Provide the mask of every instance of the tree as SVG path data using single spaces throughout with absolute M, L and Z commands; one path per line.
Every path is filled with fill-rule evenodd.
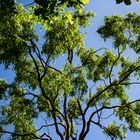
M 6 69 L 11 69 L 15 72 L 15 76 L 13 82 L 9 83 L 3 79 L 0 80 L 0 96 L 1 102 L 6 102 L 3 104 L 1 103 L 0 135 L 9 134 L 11 139 L 31 140 L 36 139 L 53 140 L 53 133 L 48 130 L 52 128 L 54 129 L 58 138 L 62 140 L 77 139 L 84 140 L 89 132 L 92 125 L 97 125 L 107 135 L 113 140 L 118 139 L 124 139 L 128 130 L 135 132 L 140 132 L 139 122 L 140 118 L 140 99 L 131 100 L 127 92 L 132 85 L 139 84 L 140 72 L 140 61 L 139 57 L 140 49 L 140 16 L 135 13 L 128 13 L 125 17 L 117 16 L 105 17 L 105 22 L 103 26 L 98 29 L 98 32 L 104 40 L 111 38 L 113 42 L 114 46 L 111 50 L 107 48 L 101 48 L 97 50 L 93 48 L 87 49 L 84 44 L 84 36 L 80 31 L 80 27 L 84 28 L 88 26 L 90 22 L 90 18 L 95 16 L 94 12 L 84 10 L 83 6 L 88 3 L 88 0 L 81 0 L 82 4 L 69 5 L 75 10 L 69 10 L 68 5 L 62 1 L 56 6 L 56 2 L 60 1 L 54 1 L 54 11 L 47 6 L 44 14 L 36 14 L 36 10 L 41 7 L 38 5 L 30 6 L 30 10 L 26 10 L 21 4 L 15 2 L 12 9 L 8 7 L 1 8 L 1 18 L 0 23 L 1 27 L 0 42 L 0 63 L 4 65 Z M 44 42 L 40 42 L 36 27 L 39 23 L 41 28 L 45 31 Z M 125 53 L 130 47 L 136 55 L 135 59 L 130 60 L 126 58 Z M 115 116 L 113 122 L 106 126 L 102 121 L 111 117 Z M 38 129 L 35 123 L 37 119 L 44 121 Z M 11 131 L 6 130 L 6 125 L 14 125 Z M 63 65 L 58 61 L 63 56 Z M 104 115 L 104 110 L 108 115 L 106 118 Z M 74 3 L 75 1 L 68 1 Z

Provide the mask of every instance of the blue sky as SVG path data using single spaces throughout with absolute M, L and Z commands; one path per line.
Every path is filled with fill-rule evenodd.
M 88 9 L 92 10 L 96 13 L 96 17 L 92 19 L 91 26 L 92 27 L 83 30 L 83 32 L 87 32 L 88 33 L 85 39 L 85 43 L 88 48 L 92 48 L 92 47 L 96 49 L 106 46 L 106 47 L 111 48 L 112 46 L 112 44 L 110 40 L 106 42 L 103 41 L 96 32 L 97 29 L 102 25 L 103 25 L 104 16 L 119 15 L 124 16 L 126 13 L 133 12 L 133 11 L 139 14 L 140 12 L 140 4 L 135 2 L 134 0 L 133 1 L 130 7 L 123 4 L 119 4 L 117 5 L 115 4 L 115 0 L 91 0 L 90 4 L 86 6 L 86 9 Z M 93 127 L 93 128 L 88 136 L 87 136 L 86 140 L 98 139 L 101 140 L 107 140 L 108 138 L 104 135 L 102 134 L 101 130 L 96 127 Z M 13 74 L 11 71 L 5 71 L 3 65 L 0 65 L 0 78 L 4 78 L 5 80 L 10 81 L 12 80 Z M 140 134 L 136 133 L 133 133 L 129 132 L 127 137 L 126 140 L 139 140 L 140 136 Z M 130 94 L 132 98 L 139 97 L 140 97 L 140 95 L 138 95 L 138 91 L 139 87 L 137 86 L 131 89 L 130 88 L 129 94 Z M 25 0 L 21 0 L 17 0 L 17 2 L 21 2 L 25 4 L 26 5 L 27 3 L 25 3 Z M 26 0 L 26 2 L 30 3 L 33 0 Z

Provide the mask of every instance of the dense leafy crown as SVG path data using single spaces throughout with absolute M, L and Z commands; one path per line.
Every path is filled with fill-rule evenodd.
M 140 99 L 131 100 L 127 92 L 131 85 L 140 84 L 139 80 L 140 76 L 140 60 L 139 56 L 140 52 L 140 16 L 135 13 L 128 13 L 125 17 L 117 16 L 105 17 L 104 24 L 97 31 L 104 40 L 111 38 L 114 46 L 111 50 L 107 48 L 101 48 L 97 50 L 93 48 L 86 48 L 84 41 L 84 34 L 81 33 L 81 28 L 89 26 L 90 18 L 95 16 L 94 12 L 84 10 L 84 6 L 90 1 L 86 0 L 65 0 L 43 1 L 35 0 L 36 4 L 26 9 L 22 5 L 11 0 L 7 5 L 6 0 L 2 0 L 1 4 L 0 35 L 0 63 L 4 65 L 6 69 L 12 68 L 15 74 L 14 80 L 10 83 L 0 78 L 0 98 L 1 102 L 0 129 L 0 135 L 3 137 L 6 133 L 10 134 L 10 139 L 19 139 L 24 140 L 41 139 L 52 140 L 55 130 L 57 139 L 66 140 L 73 139 L 84 140 L 92 127 L 92 125 L 96 125 L 102 129 L 104 133 L 113 140 L 118 139 L 124 139 L 128 130 L 135 132 L 140 132 Z M 134 52 L 135 59 L 128 59 L 125 55 L 128 49 Z M 115 116 L 110 124 L 106 125 L 103 120 L 110 119 L 113 115 Z M 12 125 L 12 130 L 7 132 L 6 127 Z M 125 4 L 130 4 L 130 0 L 124 0 Z M 117 0 L 117 4 L 123 2 L 123 0 Z M 34 125 L 41 120 L 42 124 Z M 105 110 L 108 117 L 104 114 Z M 49 131 L 53 128 L 53 132 Z M 39 33 L 41 28 L 41 35 Z M 39 38 L 43 35 L 43 38 Z

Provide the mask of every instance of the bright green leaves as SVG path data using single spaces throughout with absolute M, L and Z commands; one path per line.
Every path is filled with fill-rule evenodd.
M 57 56 L 61 54 L 67 53 L 69 51 L 67 50 L 72 50 L 76 47 L 83 45 L 83 36 L 80 34 L 78 25 L 75 20 L 72 19 L 72 16 L 70 12 L 66 12 L 66 14 L 58 19 L 57 17 L 55 21 L 56 22 L 51 23 L 51 27 L 46 33 L 45 39 L 46 38 L 47 38 L 46 43 L 44 45 L 43 49 L 43 53 L 47 54 L 51 53 L 55 56 Z
M 67 94 L 71 92 L 72 89 L 69 77 L 67 76 L 63 73 L 58 72 L 51 69 L 48 69 L 48 75 L 42 80 L 42 84 L 46 92 L 47 96 L 51 97 L 52 99 L 56 97 L 60 97 L 60 95 L 66 96 Z
M 72 11 L 70 10 L 71 11 L 67 11 L 64 16 L 66 26 L 68 24 L 70 24 L 72 25 L 73 24 L 73 20 Z
M 114 139 L 118 139 L 123 140 L 126 136 L 126 132 L 127 128 L 123 125 L 122 127 L 118 126 L 114 123 L 110 123 L 110 125 L 106 128 L 104 129 L 104 133 Z
M 55 13 L 48 17 L 45 17 L 48 19 L 45 19 L 45 20 L 40 17 L 37 17 L 41 20 L 39 21 L 42 21 L 46 31 L 47 31 L 45 37 L 46 41 L 44 44 L 42 53 L 49 54 L 48 52 L 52 53 L 54 57 L 59 55 L 67 53 L 71 51 L 75 48 L 81 48 L 79 47 L 83 46 L 83 36 L 80 32 L 79 30 L 79 26 L 81 26 L 85 27 L 89 25 L 90 18 L 95 16 L 95 14 L 94 13 L 90 11 L 86 11 L 80 8 L 79 10 L 79 7 L 76 11 L 68 10 L 64 10 L 64 8 L 60 9 L 57 15 Z
M 107 17 L 105 19 L 105 25 L 98 29 L 98 33 L 105 39 L 109 38 L 113 38 L 113 42 L 115 47 L 117 48 L 119 47 L 123 49 L 126 49 L 126 45 L 128 45 L 137 53 L 139 53 L 139 47 L 140 39 L 139 35 L 140 27 L 139 25 L 140 21 L 140 16 L 139 16 L 135 13 L 129 13 L 123 18 L 119 16 L 115 16 Z
M 70 115 L 74 118 L 78 118 L 80 114 L 80 111 L 78 105 L 77 99 L 73 98 L 72 97 L 68 104 L 68 111 Z
M 46 112 L 48 113 L 46 114 L 50 114 L 49 109 L 50 111 L 50 103 L 46 101 L 45 100 L 43 97 L 44 96 L 39 95 L 37 101 L 37 107 L 39 110 L 39 112 Z M 47 115 L 49 116 L 51 115 Z
M 88 87 L 86 80 L 86 74 L 85 76 L 84 71 L 81 70 L 77 71 L 79 70 L 75 71 L 75 73 L 73 73 L 73 76 L 71 80 L 72 88 L 72 90 L 71 95 L 77 97 L 77 98 L 81 98 L 87 93 Z
M 124 104 L 128 102 L 129 102 L 129 97 L 125 91 L 125 87 L 120 85 L 115 85 L 115 81 L 113 84 L 112 82 L 112 86 L 108 85 L 105 86 L 101 85 L 96 88 L 96 90 L 98 91 L 94 92 L 93 98 L 96 97 L 93 101 L 91 104 L 92 108 L 93 107 L 96 105 L 98 105 L 102 107 L 110 107 L 116 103 L 117 102 L 113 102 L 118 100 L 120 103 L 124 103 Z M 91 98 L 90 96 L 88 100 L 92 99 Z M 98 95 L 101 95 L 97 97 L 96 96 Z M 110 86 L 110 88 L 107 87 Z
M 120 120 L 125 120 L 127 123 L 129 127 L 127 127 L 131 130 L 129 131 L 139 132 L 140 130 L 139 126 L 139 122 L 140 118 L 139 113 L 140 109 L 139 111 L 139 104 L 140 102 L 138 101 L 135 103 L 131 104 L 127 96 L 127 98 L 122 97 L 120 100 L 120 105 L 125 107 L 121 108 L 123 107 L 118 107 L 116 110 L 116 116 L 118 116 Z
M 116 62 L 117 57 L 118 56 L 113 53 L 113 52 L 109 50 L 105 52 L 101 57 L 101 55 L 97 55 L 93 49 L 88 50 L 87 52 L 83 53 L 84 55 L 81 55 L 82 62 L 83 62 L 83 67 L 85 64 L 85 66 L 87 70 L 88 79 L 93 79 L 94 82 L 97 82 L 98 80 L 102 80 L 103 76 L 106 80 L 110 75 L 110 69 L 112 65 L 116 66 L 117 65 L 121 62 L 120 61 L 119 59 L 114 65 L 115 60 Z M 82 57 L 83 56 L 83 59 Z
M 37 16 L 41 17 L 45 20 L 48 19 L 46 18 L 55 14 L 57 15 L 58 13 L 57 4 L 57 0 L 49 1 L 51 2 L 39 0 L 35 0 L 35 1 L 37 4 L 38 5 L 34 7 L 34 14 Z
M 6 102 L 10 105 L 8 107 L 7 105 L 5 106 L 4 104 L 3 109 L 3 115 L 6 115 L 8 112 L 12 114 L 20 112 L 18 113 L 20 114 L 21 112 L 21 114 L 25 111 L 24 115 L 28 115 L 26 116 L 30 118 L 37 116 L 35 114 L 34 106 L 34 102 L 32 102 L 32 100 L 25 97 L 26 95 L 26 90 L 25 90 L 21 87 L 18 85 L 14 83 L 10 84 L 4 85 L 8 87 L 7 88 L 5 87 L 7 94 L 6 93 L 7 97 L 6 99 L 10 99 L 9 100 L 10 103 Z M 3 85 L 6 83 L 2 82 L 1 81 L 1 85 Z M 7 121 L 5 120 L 8 124 L 8 119 Z M 9 123 L 13 123 L 11 122 L 13 121 L 9 122 Z M 12 119 L 10 118 L 9 118 L 10 120 L 9 121 Z M 14 116 L 13 119 L 15 119 Z M 29 115 L 26 114 L 31 114 Z M 11 116 L 10 114 L 9 117 Z
M 131 48 L 138 54 L 140 53 L 140 38 L 139 34 L 140 28 L 140 16 L 135 13 L 129 13 L 131 14 L 127 14 L 127 16 L 125 20 L 125 22 L 128 22 L 128 28 L 130 28 L 129 41 L 130 42 L 128 42 Z
M 140 101 L 138 101 L 137 103 L 136 101 L 135 108 L 136 109 L 134 109 L 137 114 L 139 115 L 140 113 Z
M 82 3 L 85 4 L 89 3 L 89 0 L 81 0 Z
M 26 120 L 32 120 L 32 118 L 36 117 L 36 111 L 35 113 L 34 108 L 31 100 L 29 99 L 18 97 L 12 97 L 11 99 L 10 106 L 8 107 L 4 106 L 6 107 L 3 107 L 3 113 L 8 115 L 7 119 L 4 121 L 3 122 L 3 123 L 7 123 L 7 124 L 11 123 L 15 123 L 16 124 L 18 120 L 22 122 L 22 121 L 24 122 L 25 121 L 26 123 Z M 22 120 L 24 119 L 24 121 Z
M 111 36 L 115 35 L 115 33 L 120 33 L 118 32 L 124 30 L 123 26 L 124 28 L 122 21 L 123 23 L 123 18 L 120 16 L 112 16 L 110 17 L 105 17 L 104 22 L 105 26 L 101 26 L 103 27 L 99 28 L 98 33 L 100 33 L 101 34 L 103 38 L 107 38 Z M 108 30 L 109 28 L 110 26 L 110 30 Z
M 28 85 L 28 87 L 34 90 L 37 89 L 38 85 L 38 83 L 36 79 L 37 77 L 37 72 L 36 72 L 34 64 L 32 60 L 31 59 L 23 58 L 22 59 L 20 62 L 21 63 L 16 63 L 14 68 L 15 68 L 16 75 L 15 80 L 19 83 L 25 83 L 23 84 Z M 40 73 L 42 71 L 40 67 L 39 71 L 40 69 Z
M 85 5 L 89 3 L 89 0 L 59 0 L 47 1 L 43 1 L 43 2 L 40 0 L 35 0 L 35 1 L 37 4 L 38 5 L 33 8 L 34 10 L 34 14 L 39 17 L 40 17 L 44 20 L 48 20 L 50 18 L 54 18 L 52 17 L 57 16 L 61 13 L 59 12 L 62 11 L 62 9 L 67 9 L 65 8 L 74 7 L 76 9 L 82 9 Z
M 9 87 L 9 95 L 11 96 L 20 97 L 18 96 L 23 96 L 25 92 L 25 90 L 15 84 L 10 84 Z
M 77 52 L 78 57 L 79 57 L 83 67 L 85 67 L 87 71 L 87 77 L 88 79 L 92 79 L 94 74 L 95 66 L 95 62 L 97 61 L 98 57 L 97 57 L 95 52 L 93 48 L 92 48 L 89 50 L 85 49 L 87 48 L 81 47 Z
M 127 83 L 129 83 L 131 79 L 132 77 L 136 79 L 137 80 L 139 80 L 140 76 L 140 68 L 139 61 L 140 63 L 139 58 L 139 56 L 136 60 L 131 62 L 131 61 L 125 58 L 126 59 L 122 59 L 121 65 L 121 69 L 118 74 L 119 74 L 119 79 L 124 81 L 122 82 L 126 84 L 126 86 L 130 87 L 129 86 L 129 84 L 127 85 Z M 125 80 L 122 79 L 126 78 L 125 79 Z M 129 75 L 131 76 L 126 76 Z
M 128 105 L 124 105 L 123 109 L 122 107 L 120 107 L 117 109 L 116 110 L 116 115 L 120 118 L 118 119 L 123 120 L 124 119 L 127 123 L 129 127 L 130 131 L 139 132 L 140 131 L 139 124 L 139 118 L 140 120 L 139 113 L 138 115 L 136 111 L 135 113 L 135 106 L 133 105 L 129 105 L 129 102 L 127 103 Z
M 40 132 L 47 132 L 49 126 L 56 128 L 56 132 L 61 138 L 66 137 L 63 139 L 74 139 L 80 132 L 76 122 L 80 120 L 83 131 L 82 135 L 89 130 L 92 122 L 102 128 L 106 134 L 115 139 L 121 139 L 125 138 L 126 128 L 124 125 L 119 126 L 112 122 L 107 128 L 102 126 L 101 122 L 104 117 L 104 110 L 109 110 L 107 113 L 112 111 L 119 119 L 121 121 L 125 120 L 132 131 L 139 131 L 139 118 L 140 106 L 139 101 L 130 103 L 129 97 L 126 92 L 126 90 L 131 84 L 131 76 L 138 78 L 140 77 L 139 65 L 140 59 L 135 60 L 131 62 L 126 58 L 124 53 L 129 46 L 136 52 L 137 56 L 140 51 L 140 34 L 140 17 L 134 13 L 127 14 L 124 18 L 120 16 L 105 17 L 105 24 L 98 29 L 98 33 L 105 39 L 109 38 L 113 39 L 114 48 L 110 50 L 106 48 L 100 48 L 96 50 L 92 48 L 88 50 L 84 45 L 84 36 L 81 32 L 81 28 L 89 26 L 90 19 L 96 15 L 93 12 L 84 10 L 83 8 L 90 0 L 55 0 L 51 1 L 43 0 L 34 0 L 37 4 L 28 11 L 24 9 L 24 7 L 18 4 L 15 5 L 17 14 L 8 12 L 8 14 L 2 16 L 3 20 L 0 21 L 2 33 L 0 43 L 0 62 L 4 64 L 7 68 L 11 63 L 16 76 L 12 84 L 7 84 L 4 80 L 0 80 L 0 100 L 8 99 L 7 104 L 2 107 L 2 124 L 4 125 L 13 124 L 15 133 L 25 134 L 30 133 L 27 137 L 12 136 L 13 139 L 42 139 L 46 137 L 37 137 L 37 131 L 34 126 L 34 122 L 39 115 L 44 114 L 44 119 L 48 124 L 41 124 Z M 45 34 L 45 36 L 39 40 L 33 28 L 35 28 L 38 33 L 38 28 L 34 27 L 40 23 Z M 129 1 L 124 0 L 125 4 L 129 4 Z M 117 3 L 124 2 L 121 0 Z M 110 116 L 104 118 L 109 118 Z M 81 139 L 86 139 L 82 137 Z
M 80 9 L 76 11 L 74 15 L 74 16 L 78 21 L 79 25 L 85 27 L 89 25 L 90 25 L 90 18 L 92 18 L 96 16 L 96 14 L 91 11 L 89 11 Z
M 109 89 L 102 93 L 104 94 L 101 94 L 100 99 L 118 98 L 121 100 L 122 98 L 127 97 L 127 95 L 124 89 L 124 86 L 115 86 L 115 85 L 109 88 Z M 97 93 L 101 92 L 106 88 L 103 86 L 99 86 L 97 89 Z
M 0 63 L 4 63 L 7 68 L 10 64 L 13 64 L 21 60 L 19 59 L 27 55 L 27 42 L 31 39 L 35 39 L 37 38 L 35 34 L 33 29 L 35 24 L 33 20 L 31 19 L 29 13 L 21 6 L 23 5 L 15 4 L 15 6 L 17 9 L 18 14 L 13 14 L 9 13 L 9 14 L 3 16 L 3 20 L 0 21 L 1 30 L 0 39 L 0 47 L 1 45 L 0 52 Z
M 74 78 L 73 83 L 74 87 L 74 91 L 77 95 L 77 93 L 80 95 L 85 94 L 87 91 L 88 86 L 87 85 L 86 81 L 83 74 L 83 77 L 82 75 L 78 75 L 78 76 Z
M 37 117 L 38 113 L 35 106 L 34 101 L 25 97 L 25 90 L 22 89 L 22 88 L 15 84 L 12 84 L 8 86 L 8 91 L 7 89 L 8 95 L 6 96 L 10 98 L 6 98 L 9 100 L 9 104 L 7 101 L 6 105 L 2 105 L 2 118 L 1 122 L 3 126 L 6 125 L 13 124 L 14 126 L 14 132 L 23 135 L 30 134 L 32 135 L 34 132 L 34 136 L 31 136 L 30 135 L 26 137 L 28 139 L 32 137 L 36 138 L 35 137 L 36 133 L 35 129 L 33 125 L 33 119 Z M 13 135 L 13 138 L 18 137 L 15 135 Z
M 106 53 L 101 56 L 98 57 L 98 61 L 96 66 L 98 67 L 95 68 L 94 75 L 94 80 L 95 82 L 102 79 L 102 75 L 104 78 L 108 78 L 110 73 L 110 68 L 113 64 L 117 57 L 117 55 L 116 57 L 112 51 L 107 51 Z

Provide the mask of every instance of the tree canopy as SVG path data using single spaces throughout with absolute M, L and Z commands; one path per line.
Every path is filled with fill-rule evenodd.
M 87 134 L 92 130 L 92 126 L 95 125 L 102 129 L 103 133 L 108 136 L 113 140 L 126 138 L 127 131 L 140 132 L 140 98 L 132 100 L 129 96 L 128 92 L 132 85 L 140 85 L 140 16 L 136 13 L 127 13 L 124 17 L 116 15 L 104 18 L 104 24 L 97 31 L 104 40 L 111 39 L 113 43 L 113 48 L 100 48 L 97 50 L 94 48 L 86 48 L 84 41 L 85 35 L 81 33 L 80 29 L 85 28 L 90 25 L 90 19 L 95 17 L 95 13 L 84 9 L 84 5 L 88 4 L 89 0 L 61 0 L 47 1 L 35 0 L 35 4 L 29 5 L 25 8 L 22 4 L 12 1 L 2 0 L 0 12 L 1 13 L 0 26 L 0 63 L 4 65 L 6 69 L 12 69 L 15 74 L 12 83 L 0 78 L 0 104 L 1 108 L 0 121 L 0 136 L 2 137 L 9 133 L 9 139 L 22 140 L 32 140 L 36 139 L 47 140 L 53 140 L 54 132 L 57 139 L 66 140 L 82 140 L 86 139 Z M 128 59 L 125 54 L 128 50 L 132 50 L 136 58 Z M 123 2 L 127 5 L 131 4 L 130 0 L 116 0 L 117 4 Z M 107 125 L 103 123 L 106 120 L 113 116 L 114 120 Z M 39 27 L 44 33 L 43 37 L 38 33 Z M 40 126 L 36 126 L 35 122 L 41 120 Z M 12 126 L 11 131 L 6 130 L 8 126 Z M 105 111 L 108 117 L 104 114 Z M 59 62 L 61 58 L 62 63 Z

